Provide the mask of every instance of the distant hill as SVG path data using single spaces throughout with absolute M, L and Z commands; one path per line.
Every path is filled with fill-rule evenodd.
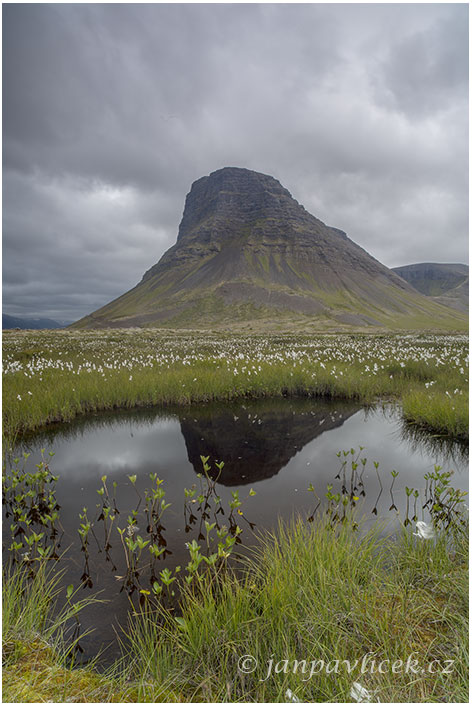
M 16 317 L 6 314 L 2 314 L 2 329 L 12 329 L 16 328 L 23 329 L 53 329 L 62 328 L 68 324 L 58 322 L 47 318 L 38 318 L 33 319 Z
M 439 303 L 455 308 L 460 311 L 467 312 L 469 307 L 469 265 L 442 263 L 419 263 L 400 267 L 391 268 L 420 292 L 432 298 Z
M 187 197 L 176 243 L 144 275 L 140 283 L 122 296 L 74 324 L 76 328 L 93 327 L 163 326 L 187 328 L 226 328 L 249 330 L 309 328 L 322 330 L 355 327 L 426 328 L 463 329 L 468 324 L 465 316 L 418 293 L 410 284 L 375 259 L 338 229 L 328 226 L 305 210 L 277 180 L 270 176 L 245 169 L 226 167 L 194 181 Z

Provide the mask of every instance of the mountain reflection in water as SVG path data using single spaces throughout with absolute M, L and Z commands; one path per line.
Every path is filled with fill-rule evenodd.
M 191 413 L 179 418 L 189 460 L 197 473 L 201 472 L 202 465 L 200 456 L 205 455 L 226 464 L 219 480 L 224 486 L 234 486 L 250 484 L 272 477 L 288 464 L 290 460 L 310 442 L 325 432 L 339 427 L 361 407 L 350 403 L 339 403 L 317 402 L 314 410 L 312 400 L 283 400 L 283 405 L 278 401 L 276 405 L 271 401 L 262 400 L 255 404 L 238 403 L 209 409 L 206 415 L 203 410 L 196 419 Z

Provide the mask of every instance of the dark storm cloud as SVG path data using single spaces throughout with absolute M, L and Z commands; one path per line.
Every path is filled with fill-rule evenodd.
M 467 5 L 226 5 L 158 4 L 136 5 L 3 5 L 3 159 L 4 309 L 12 314 L 43 315 L 72 320 L 95 309 L 137 283 L 145 272 L 175 240 L 186 194 L 193 180 L 223 166 L 243 166 L 276 176 L 307 209 L 326 222 L 345 229 L 352 238 L 388 266 L 424 261 L 467 261 L 467 119 Z

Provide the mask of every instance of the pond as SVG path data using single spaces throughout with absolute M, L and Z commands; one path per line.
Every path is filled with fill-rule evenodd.
M 54 474 L 60 476 L 55 487 L 60 519 L 57 552 L 62 556 L 57 566 L 65 571 L 63 586 L 86 584 L 77 597 L 98 593 L 108 603 L 90 606 L 82 615 L 82 630 L 95 629 L 81 640 L 84 660 L 105 649 L 104 664 L 119 655 L 117 636 L 130 608 L 130 585 L 125 582 L 126 567 L 123 545 L 116 527 L 126 530 L 135 510 L 136 534 L 146 539 L 145 490 L 157 485 L 149 476 L 156 473 L 167 506 L 160 520 L 154 539 L 162 552 L 154 570 L 154 578 L 163 567 L 185 567 L 190 558 L 186 544 L 194 539 L 205 544 L 204 505 L 199 499 L 203 456 L 208 457 L 215 480 L 216 462 L 225 462 L 207 507 L 208 521 L 242 528 L 240 549 L 256 545 L 259 531 L 275 529 L 279 518 L 289 519 L 298 513 L 306 519 L 324 510 L 327 485 L 336 493 L 342 489 L 343 480 L 349 493 L 352 461 L 357 460 L 354 489 L 358 510 L 372 521 L 380 517 L 397 524 L 415 515 L 421 520 L 426 473 L 433 471 L 436 464 L 453 471 L 452 486 L 466 491 L 468 482 L 466 449 L 455 444 L 444 445 L 441 440 L 413 433 L 401 421 L 398 410 L 394 406 L 363 408 L 354 403 L 296 398 L 245 400 L 183 408 L 149 409 L 96 414 L 32 437 L 16 450 L 16 455 L 31 453 L 25 464 L 28 471 L 41 461 L 41 448 Z M 99 495 L 104 475 L 111 506 L 119 509 L 109 538 L 102 516 L 105 495 Z M 78 531 L 84 507 L 92 527 L 86 552 L 82 551 Z M 132 600 L 136 601 L 140 588 L 149 589 L 153 572 L 143 565 Z M 406 499 L 405 486 L 418 489 L 419 497 Z M 233 512 L 228 505 L 237 499 Z M 344 473 L 339 471 L 347 458 Z

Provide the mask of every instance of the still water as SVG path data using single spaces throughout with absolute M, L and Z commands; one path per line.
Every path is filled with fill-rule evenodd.
M 94 628 L 94 633 L 83 638 L 84 659 L 95 655 L 105 647 L 105 662 L 119 655 L 116 635 L 125 624 L 131 601 L 120 578 L 126 570 L 119 534 L 115 525 L 108 555 L 103 551 L 104 529 L 98 518 L 102 508 L 97 491 L 105 474 L 109 489 L 116 481 L 116 505 L 119 511 L 116 523 L 122 529 L 127 527 L 129 513 L 136 508 L 140 536 L 146 539 L 146 521 L 142 515 L 144 490 L 151 487 L 150 473 L 162 479 L 166 503 L 170 503 L 163 516 L 161 538 L 166 555 L 157 568 L 183 566 L 190 560 L 186 542 L 202 537 L 202 519 L 185 498 L 184 489 L 200 485 L 201 455 L 210 456 L 210 463 L 223 460 L 224 466 L 216 487 L 223 510 L 219 516 L 220 524 L 230 521 L 228 506 L 237 490 L 243 515 L 238 517 L 243 547 L 255 546 L 258 532 L 276 527 L 278 518 L 310 517 L 318 502 L 308 487 L 311 483 L 322 502 L 328 485 L 340 491 L 340 451 L 364 447 L 358 458 L 367 458 L 363 475 L 365 497 L 359 498 L 360 511 L 371 521 L 383 517 L 392 527 L 405 519 L 405 486 L 424 490 L 424 474 L 433 470 L 436 464 L 454 472 L 452 486 L 467 491 L 467 459 L 465 449 L 454 445 L 445 447 L 432 437 L 417 437 L 403 425 L 394 407 L 365 409 L 356 404 L 292 398 L 273 400 L 248 400 L 186 408 L 142 410 L 109 414 L 101 413 L 29 438 L 16 453 L 31 452 L 27 465 L 33 468 L 41 459 L 41 449 L 55 452 L 50 464 L 52 472 L 59 477 L 56 490 L 61 526 L 60 550 L 65 556 L 57 564 L 65 570 L 64 585 L 79 586 L 85 572 L 92 586 L 81 590 L 77 597 L 98 593 L 108 603 L 89 607 L 82 617 L 82 629 Z M 90 539 L 90 555 L 86 573 L 77 530 L 84 507 L 96 533 Z M 140 578 L 141 588 L 150 588 L 145 570 Z M 393 469 L 399 474 L 390 493 Z M 393 499 L 399 513 L 389 512 Z M 421 503 L 419 499 L 417 516 L 421 520 Z M 377 474 L 373 461 L 379 463 Z M 135 484 L 128 479 L 136 475 Z

